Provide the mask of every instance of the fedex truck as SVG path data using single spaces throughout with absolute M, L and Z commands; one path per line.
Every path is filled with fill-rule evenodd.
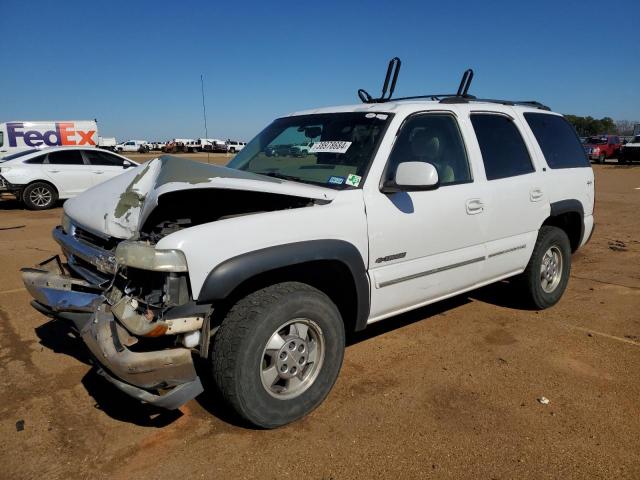
M 54 146 L 96 146 L 98 139 L 98 128 L 95 120 L 82 120 L 78 121 L 15 121 L 0 123 L 0 158 L 22 151 L 33 149 L 39 149 Z

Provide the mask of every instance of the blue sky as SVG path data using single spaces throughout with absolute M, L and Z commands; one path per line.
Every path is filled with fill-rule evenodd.
M 249 139 L 275 117 L 304 108 L 356 102 L 356 89 L 364 88 L 374 95 L 379 92 L 388 59 L 398 55 L 403 61 L 396 96 L 455 90 L 463 70 L 471 66 L 476 72 L 470 93 L 487 97 L 537 99 L 564 113 L 640 121 L 640 4 L 637 0 L 600 2 L 580 1 L 490 2 L 333 1 L 309 2 L 280 1 L 230 2 L 201 1 L 118 1 L 101 2 L 0 0 L 0 30 L 2 37 L 0 79 L 0 121 L 15 120 L 98 119 L 101 135 L 128 138 L 204 137 L 199 74 L 204 74 L 209 137 Z

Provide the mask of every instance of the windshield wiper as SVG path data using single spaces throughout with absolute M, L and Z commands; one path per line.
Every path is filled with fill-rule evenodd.
M 295 181 L 304 182 L 301 178 L 295 176 L 283 174 L 278 172 L 274 172 L 270 171 L 271 172 L 259 172 L 260 175 L 263 175 L 282 179 Z

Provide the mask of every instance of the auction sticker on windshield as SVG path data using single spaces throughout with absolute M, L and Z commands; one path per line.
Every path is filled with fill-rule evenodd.
M 344 141 L 322 141 L 320 142 L 315 142 L 309 149 L 309 153 L 335 153 L 342 154 L 346 153 L 352 142 Z
M 354 187 L 358 187 L 360 183 L 361 179 L 361 177 L 357 175 L 353 174 L 351 174 L 347 177 L 346 184 Z

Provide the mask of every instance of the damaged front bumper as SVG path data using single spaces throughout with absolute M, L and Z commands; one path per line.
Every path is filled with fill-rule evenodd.
M 138 339 L 130 334 L 115 318 L 105 298 L 103 287 L 72 276 L 57 256 L 34 267 L 21 269 L 25 286 L 34 299 L 31 304 L 39 311 L 50 316 L 70 320 L 95 359 L 98 373 L 127 394 L 144 402 L 168 409 L 176 409 L 202 392 L 203 388 L 195 370 L 191 350 L 187 348 L 167 348 L 149 351 L 134 351 L 133 347 L 138 343 Z
M 191 351 L 185 348 L 176 348 L 145 352 L 135 352 L 128 348 L 137 342 L 136 338 L 129 335 L 115 320 L 108 306 L 102 304 L 79 333 L 98 364 L 98 372 L 121 390 L 133 397 L 150 404 L 169 409 L 176 409 L 203 392 L 203 387 L 194 367 Z

